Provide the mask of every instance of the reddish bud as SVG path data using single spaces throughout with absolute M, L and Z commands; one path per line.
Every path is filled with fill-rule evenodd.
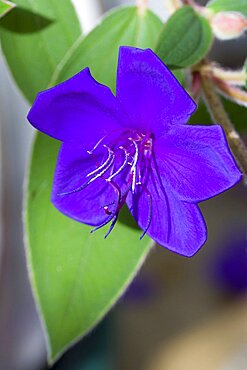
M 237 38 L 241 36 L 245 31 L 247 28 L 247 20 L 244 16 L 239 13 L 235 12 L 220 12 L 216 14 L 211 18 L 211 22 L 215 36 L 219 39 L 223 40 L 227 40 Z

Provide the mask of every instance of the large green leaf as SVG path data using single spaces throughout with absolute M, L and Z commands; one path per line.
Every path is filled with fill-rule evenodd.
M 150 248 L 150 239 L 146 236 L 141 242 L 139 238 L 141 233 L 130 220 L 129 216 L 124 209 L 119 221 L 110 236 L 104 241 L 105 230 L 100 230 L 94 234 L 90 234 L 90 228 L 67 218 L 57 211 L 50 202 L 50 195 L 53 175 L 59 143 L 39 133 L 34 146 L 27 189 L 26 208 L 27 248 L 32 283 L 47 333 L 49 356 L 51 362 L 56 358 L 72 343 L 92 329 L 114 304 L 121 295 L 140 267 Z M 156 41 L 155 37 L 161 28 L 161 21 L 149 11 L 143 15 L 139 15 L 136 8 L 130 7 L 115 11 L 83 41 L 59 71 L 59 80 L 68 78 L 86 65 L 91 67 L 95 76 L 113 89 L 115 84 L 115 71 L 119 44 L 134 45 L 140 47 L 154 47 Z
M 67 51 L 74 43 L 81 34 L 80 26 L 73 7 L 70 0 L 15 0 L 17 7 L 4 17 L 0 23 L 0 38 L 3 51 L 15 80 L 21 90 L 29 101 L 33 101 L 38 91 L 47 88 L 56 67 Z
M 90 228 L 67 218 L 57 211 L 50 202 L 50 195 L 53 176 L 59 143 L 43 134 L 38 134 L 34 146 L 28 187 L 26 224 L 28 237 L 27 246 L 32 284 L 46 328 L 50 361 L 57 357 L 70 344 L 89 331 L 106 313 L 117 300 L 131 280 L 142 263 L 149 249 L 150 241 L 147 237 L 140 241 L 141 231 L 128 221 L 129 218 L 125 210 L 111 235 L 105 240 L 106 228 L 90 235 Z
M 207 5 L 207 7 L 217 14 L 217 12 L 226 11 L 230 11 L 242 13 L 246 18 L 247 16 L 247 1 L 245 0 L 211 0 Z
M 1 18 L 5 15 L 16 6 L 15 4 L 9 1 L 5 0 L 0 0 L 0 18 Z
M 125 7 L 114 11 L 107 16 L 98 27 L 97 27 L 83 40 L 79 43 L 70 56 L 65 58 L 59 66 L 52 79 L 51 85 L 62 81 L 78 72 L 85 67 L 89 66 L 95 78 L 102 83 L 109 85 L 114 89 L 115 81 L 115 75 L 117 63 L 118 48 L 122 45 L 137 46 L 141 48 L 154 47 L 159 33 L 162 27 L 162 21 L 150 11 L 146 11 L 143 15 L 139 15 L 136 7 Z M 111 73 L 108 72 L 111 68 Z
M 212 43 L 212 35 L 211 28 L 207 20 L 194 11 L 190 6 L 184 6 L 173 14 L 166 23 L 160 35 L 158 43 L 156 48 L 156 52 L 161 59 L 171 68 L 177 68 L 188 67 L 200 61 L 208 52 Z

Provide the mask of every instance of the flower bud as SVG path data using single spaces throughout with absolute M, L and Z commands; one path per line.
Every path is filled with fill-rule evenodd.
M 223 40 L 227 40 L 237 38 L 241 36 L 245 31 L 247 28 L 247 21 L 246 17 L 245 17 L 239 13 L 235 12 L 219 12 L 212 17 L 211 22 L 215 36 L 219 39 Z

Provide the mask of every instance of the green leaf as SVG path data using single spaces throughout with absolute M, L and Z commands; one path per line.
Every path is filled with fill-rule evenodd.
M 33 101 L 38 91 L 47 88 L 55 69 L 67 51 L 74 43 L 81 34 L 80 26 L 75 12 L 70 0 L 15 0 L 17 7 L 4 17 L 0 23 L 0 38 L 3 51 L 16 83 L 29 101 Z
M 211 0 L 207 5 L 207 7 L 215 13 L 223 11 L 229 11 L 242 13 L 246 18 L 247 16 L 247 1 L 245 0 Z
M 112 12 L 85 38 L 72 51 L 71 55 L 67 55 L 59 66 L 52 79 L 51 85 L 64 80 L 78 72 L 85 67 L 89 66 L 95 78 L 102 83 L 112 87 L 113 91 L 115 87 L 115 76 L 117 64 L 118 49 L 120 45 L 137 46 L 141 48 L 154 47 L 159 33 L 162 27 L 162 23 L 160 19 L 150 11 L 147 11 L 143 14 L 139 14 L 136 7 L 124 7 Z M 109 68 L 113 69 L 109 74 Z
M 184 6 L 173 14 L 164 26 L 159 38 L 159 40 L 156 48 L 156 52 L 161 59 L 171 68 L 177 68 L 188 67 L 198 62 L 206 56 L 212 44 L 212 33 L 211 28 L 207 20 L 198 14 L 189 6 Z
M 1 18 L 5 15 L 16 6 L 15 4 L 9 1 L 5 0 L 0 0 L 0 18 Z
M 120 214 L 120 219 L 110 236 L 105 241 L 104 236 L 107 230 L 100 230 L 91 235 L 89 227 L 78 223 L 66 217 L 57 211 L 50 202 L 50 195 L 55 164 L 59 145 L 56 141 L 39 133 L 34 146 L 27 188 L 26 207 L 27 252 L 29 261 L 31 281 L 46 330 L 50 362 L 53 361 L 73 343 L 93 328 L 112 307 L 136 274 L 150 249 L 150 239 L 146 236 L 141 242 L 139 238 L 141 233 L 124 209 Z M 119 9 L 110 15 L 71 53 L 59 70 L 58 80 L 66 79 L 87 65 L 91 67 L 96 78 L 106 83 L 113 89 L 115 85 L 115 73 L 119 45 L 125 44 L 140 47 L 154 47 L 157 35 L 162 25 L 161 21 L 151 13 L 147 11 L 144 15 L 138 14 L 136 7 Z
M 117 300 L 134 276 L 144 260 L 149 249 L 150 239 L 139 240 L 141 233 L 132 223 L 129 227 L 128 217 L 125 210 L 111 235 L 105 240 L 106 228 L 90 235 L 90 227 L 78 223 L 66 217 L 56 210 L 49 200 L 59 143 L 43 134 L 38 134 L 34 147 L 28 187 L 26 220 L 28 240 L 27 245 L 32 285 L 45 323 L 49 344 L 49 353 L 50 361 L 56 358 L 73 342 L 92 329 Z

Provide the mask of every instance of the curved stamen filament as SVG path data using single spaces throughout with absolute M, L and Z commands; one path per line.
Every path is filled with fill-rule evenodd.
M 105 167 L 109 162 L 110 161 L 113 154 L 112 150 L 108 147 L 105 145 L 102 146 L 105 147 L 108 151 L 108 156 L 104 163 L 100 166 L 98 167 L 93 171 L 86 175 L 88 176 L 85 177 L 90 177 L 92 175 L 96 173 Z
M 136 168 L 134 168 L 133 173 L 132 188 L 131 186 L 132 192 L 133 194 L 135 192 L 136 178 Z
M 115 215 L 113 219 L 109 229 L 104 237 L 105 240 L 109 235 L 113 229 L 117 221 L 118 217 L 118 213 L 116 214 Z
M 87 152 L 94 161 L 93 170 L 83 176 L 86 182 L 82 185 L 70 191 L 59 194 L 57 195 L 67 195 L 79 192 L 85 188 L 100 177 L 105 183 L 107 194 L 103 199 L 105 199 L 103 206 L 99 207 L 103 213 L 102 223 L 93 228 L 92 233 L 110 223 L 110 226 L 105 236 L 105 239 L 111 233 L 117 221 L 119 213 L 126 200 L 130 193 L 134 194 L 138 190 L 146 197 L 147 207 L 145 218 L 146 218 L 146 225 L 140 238 L 141 240 L 148 231 L 152 222 L 153 212 L 153 201 L 152 196 L 147 188 L 149 179 L 152 174 L 152 169 L 151 162 L 153 157 L 152 144 L 152 136 L 141 134 L 137 132 L 128 130 L 114 136 L 108 138 L 110 140 L 104 141 L 108 135 L 99 140 L 93 148 Z M 159 179 L 155 181 L 155 185 L 159 187 Z M 121 178 L 114 180 L 121 172 Z M 112 188 L 109 192 L 109 184 Z M 103 151 L 103 146 L 107 150 Z M 101 190 L 105 191 L 104 186 Z M 154 166 L 156 171 L 157 172 L 156 166 Z M 108 200 L 110 203 L 106 204 Z M 98 150 L 94 153 L 97 148 Z
M 112 165 L 114 161 L 115 157 L 114 153 L 112 153 L 109 163 L 106 166 L 101 172 L 97 174 L 92 178 L 88 181 L 86 185 L 88 185 L 107 172 L 107 171 Z
M 89 232 L 92 233 L 93 233 L 106 225 L 116 216 L 112 215 L 113 216 L 109 215 L 111 216 L 107 218 L 104 222 L 97 226 L 93 229 Z
M 99 173 L 84 184 L 80 186 L 79 187 L 67 192 L 60 193 L 57 195 L 61 196 L 73 194 L 77 192 L 79 192 L 84 189 L 90 184 L 98 178 L 100 177 L 110 168 L 114 161 L 116 155 L 112 154 L 110 161 L 106 167 Z
M 107 214 L 110 214 L 110 217 L 109 217 L 102 223 L 96 227 L 92 230 L 91 229 L 91 233 L 93 233 L 107 224 L 112 220 L 113 220 L 111 225 L 110 228 L 105 236 L 105 238 L 109 235 L 113 228 L 117 220 L 118 216 L 118 209 L 120 209 L 119 204 L 121 204 L 121 191 L 119 187 L 113 181 L 109 182 L 109 183 L 117 193 L 117 204 L 118 204 L 117 208 L 115 212 L 110 212 L 107 205 L 103 207 L 106 212 L 106 207 L 107 209 Z M 114 205 L 115 203 L 116 202 L 112 202 L 111 205 Z
M 106 135 L 102 137 L 95 145 L 92 149 L 87 151 L 88 154 L 92 154 L 97 148 L 101 143 L 107 136 L 108 135 Z
M 139 152 L 137 143 L 132 139 L 131 138 L 128 140 L 131 140 L 135 147 L 135 152 L 133 161 L 131 169 L 132 172 L 133 170 L 136 166 L 138 159 Z
M 133 173 L 132 185 L 131 189 L 132 187 L 132 192 L 133 194 L 135 190 L 136 180 L 136 167 L 138 159 L 139 153 L 138 146 L 137 144 L 133 139 L 129 138 L 129 140 L 131 140 L 135 147 L 135 152 L 134 156 L 133 161 L 130 172 Z
M 126 200 L 129 190 L 129 189 L 127 190 L 123 196 L 122 196 L 120 191 L 117 186 L 113 183 L 113 187 L 117 190 L 119 194 L 118 197 L 118 205 L 117 209 L 115 213 L 112 217 L 112 222 L 109 229 L 106 234 L 104 238 L 106 239 L 113 229 L 116 223 L 118 218 L 119 212 Z M 102 225 L 96 228 L 91 231 L 92 232 L 96 231 L 98 228 L 102 227 Z M 108 220 L 107 224 L 109 222 Z
M 128 163 L 128 157 L 129 155 L 125 148 L 121 147 L 118 148 L 122 150 L 123 150 L 125 154 L 125 158 L 123 163 L 117 171 L 112 174 L 111 175 L 108 179 L 105 180 L 110 181 L 116 176 L 125 168 Z
M 139 168 L 138 173 L 138 182 L 137 180 L 136 185 L 142 185 L 142 181 L 141 172 Z

